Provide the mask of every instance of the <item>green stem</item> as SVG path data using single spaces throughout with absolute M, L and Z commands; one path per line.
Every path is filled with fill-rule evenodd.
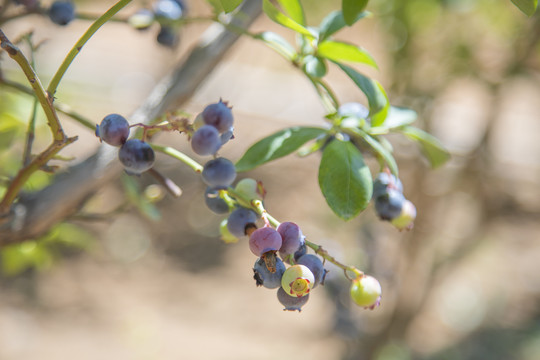
M 66 136 L 62 128 L 52 104 L 52 100 L 48 97 L 40 80 L 28 61 L 19 49 L 11 43 L 1 29 L 0 31 L 0 39 L 1 47 L 6 50 L 10 57 L 14 59 L 20 66 L 31 85 L 35 94 L 36 95 L 47 118 L 48 124 L 51 130 L 54 141 L 63 142 L 66 140 Z
M 23 166 L 27 166 L 30 162 L 33 143 L 35 136 L 35 128 L 37 109 L 38 102 L 36 98 L 33 103 L 32 111 L 27 130 L 25 146 L 23 154 Z
M 338 261 L 332 256 L 321 246 L 311 242 L 307 240 L 305 240 L 306 245 L 315 251 L 315 253 L 342 269 L 345 273 L 346 277 L 350 279 L 348 276 L 347 272 L 352 272 L 355 276 L 355 278 L 361 277 L 365 274 L 362 271 L 353 266 L 349 266 L 342 263 Z
M 46 149 L 32 160 L 28 165 L 19 170 L 19 171 L 8 187 L 0 204 L 0 215 L 7 213 L 11 205 L 26 182 L 32 174 L 40 169 L 62 149 L 69 144 L 77 140 L 76 136 L 71 138 L 67 138 L 64 142 L 55 141 Z
M 83 116 L 73 111 L 71 107 L 65 104 L 57 102 L 54 102 L 53 106 L 57 111 L 66 115 L 80 123 L 82 125 L 93 131 L 95 130 L 95 123 L 91 121 Z M 21 92 L 28 95 L 36 97 L 35 93 L 32 89 L 21 84 L 16 82 L 5 79 L 0 78 L 0 85 L 8 87 Z
M 160 152 L 170 156 L 176 159 L 181 161 L 193 169 L 197 173 L 201 173 L 203 169 L 203 166 L 185 154 L 171 147 L 154 144 L 150 144 L 153 149 Z
M 65 58 L 64 60 L 53 77 L 47 89 L 48 93 L 53 97 L 63 76 L 75 58 L 89 39 L 95 34 L 97 30 L 125 6 L 133 0 L 120 0 L 93 23 L 72 48 Z

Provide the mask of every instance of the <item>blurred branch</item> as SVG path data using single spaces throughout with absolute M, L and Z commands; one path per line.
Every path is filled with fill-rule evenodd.
M 40 191 L 21 197 L 17 204 L 13 207 L 8 219 L 0 227 L 0 246 L 35 237 L 47 231 L 50 227 L 76 212 L 88 197 L 100 189 L 103 185 L 119 176 L 123 170 L 116 160 L 116 149 L 103 145 L 96 153 L 82 163 L 69 168 L 65 173 L 58 176 L 51 185 Z M 142 122 L 147 124 L 166 110 L 180 105 L 186 102 L 216 66 L 240 35 L 228 31 L 220 25 L 212 25 L 206 31 L 197 45 L 182 63 L 178 65 L 170 75 L 165 77 L 153 90 L 143 105 L 129 118 L 132 123 Z M 240 9 L 243 14 L 234 18 L 235 25 L 248 27 L 261 12 L 261 2 L 256 0 L 244 1 Z

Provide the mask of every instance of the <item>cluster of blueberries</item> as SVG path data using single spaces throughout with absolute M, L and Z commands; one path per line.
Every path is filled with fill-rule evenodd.
M 382 220 L 389 221 L 397 228 L 401 230 L 412 228 L 416 215 L 416 209 L 413 203 L 405 198 L 403 194 L 403 185 L 399 179 L 389 172 L 382 172 L 375 178 L 373 185 L 373 198 L 376 212 Z
M 262 200 L 260 183 L 253 179 L 247 178 L 241 180 L 232 188 L 237 175 L 235 165 L 228 159 L 217 156 L 218 149 L 233 137 L 233 117 L 231 109 L 226 102 L 220 100 L 209 105 L 194 119 L 191 143 L 192 150 L 199 155 L 210 155 L 214 157 L 205 163 L 201 174 L 203 182 L 207 185 L 204 195 L 206 204 L 210 210 L 217 214 L 229 214 L 221 233 L 228 237 L 239 238 L 249 235 L 249 248 L 257 258 L 253 268 L 256 285 L 271 289 L 277 289 L 277 298 L 287 311 L 299 311 L 307 303 L 311 290 L 320 284 L 323 285 L 327 271 L 320 257 L 314 254 L 308 254 L 305 237 L 297 224 L 290 222 L 283 222 L 274 229 L 266 218 L 264 227 L 258 228 L 256 224 L 261 217 L 250 208 L 254 200 Z M 128 139 L 130 132 L 130 126 L 126 119 L 118 114 L 109 114 L 96 127 L 96 136 L 109 145 L 120 147 L 118 154 L 119 159 L 128 174 L 138 175 L 152 168 L 155 158 L 154 152 L 150 145 L 139 139 Z M 401 212 L 406 211 L 406 200 L 398 201 L 393 200 L 402 192 L 401 182 L 390 173 L 381 173 L 374 182 L 374 196 L 376 210 L 383 219 L 393 221 L 403 216 Z M 381 288 L 379 282 L 373 277 L 362 275 L 352 280 L 351 295 L 354 301 L 361 306 L 372 309 L 380 303 Z
M 174 22 L 182 18 L 186 13 L 186 6 L 182 0 L 155 0 L 152 5 L 152 9 L 148 9 L 144 8 L 139 10 L 128 19 L 129 24 L 140 30 L 148 29 L 156 19 L 160 24 L 160 30 L 157 35 L 156 39 L 159 44 L 169 47 L 175 47 L 179 41 L 179 32 Z M 67 25 L 75 19 L 75 7 L 72 1 L 64 1 L 60 0 L 52 3 L 47 12 L 50 19 L 53 23 L 63 26 Z M 31 8 L 38 8 L 39 0 L 17 0 L 17 2 Z
M 284 310 L 299 311 L 307 303 L 311 289 L 320 284 L 323 285 L 326 271 L 320 258 L 312 254 L 308 254 L 304 236 L 298 225 L 292 222 L 283 222 L 275 229 L 268 224 L 258 229 L 256 223 L 260 217 L 255 211 L 241 206 L 235 206 L 226 221 L 226 229 L 229 234 L 238 238 L 249 235 L 249 248 L 257 258 L 253 268 L 256 285 L 271 289 L 277 289 L 277 297 L 280 303 L 284 306 Z M 219 189 L 225 189 L 222 182 L 219 187 L 208 187 L 205 193 L 206 203 L 211 210 L 218 214 L 229 213 L 231 207 L 219 194 Z M 239 194 L 246 198 L 253 199 L 261 199 L 257 191 L 257 181 L 247 178 L 238 182 L 234 189 L 233 194 Z M 286 263 L 290 265 L 287 269 Z
M 160 31 L 159 31 L 156 39 L 159 44 L 173 48 L 179 43 L 179 32 L 177 27 L 174 23 L 186 15 L 186 6 L 182 0 L 158 0 L 153 2 L 152 9 L 148 9 L 144 8 L 140 9 L 128 19 L 129 24 L 139 30 L 144 30 L 149 28 L 156 19 L 160 24 Z
M 155 160 L 155 155 L 154 151 L 148 143 L 138 139 L 128 139 L 130 131 L 130 126 L 127 120 L 122 116 L 118 114 L 109 114 L 103 119 L 99 125 L 96 125 L 96 136 L 109 145 L 120 147 L 118 154 L 119 159 L 127 173 L 133 175 L 139 175 L 153 167 Z

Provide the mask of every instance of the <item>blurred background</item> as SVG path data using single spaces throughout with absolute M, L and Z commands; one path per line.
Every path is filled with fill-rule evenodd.
M 255 260 L 244 239 L 235 244 L 224 244 L 219 238 L 220 217 L 208 211 L 203 200 L 204 185 L 188 166 L 160 155 L 156 166 L 182 188 L 183 194 L 178 200 L 166 195 L 156 203 L 126 200 L 126 193 L 143 194 L 145 199 L 162 198 L 151 177 L 121 178 L 99 190 L 80 213 L 41 238 L 1 250 L 0 311 L 0 359 L 299 359 L 374 359 L 379 360 L 442 359 L 540 359 L 540 94 L 539 61 L 540 17 L 527 18 L 508 0 L 371 0 L 369 8 L 374 15 L 337 34 L 337 38 L 361 45 L 373 55 L 381 70 L 360 69 L 383 83 L 392 104 L 411 108 L 419 113 L 418 126 L 436 135 L 453 155 L 450 163 L 431 171 L 414 144 L 399 136 L 391 136 L 407 198 L 416 205 L 419 214 L 412 232 L 400 232 L 377 219 L 371 206 L 356 219 L 343 223 L 328 207 L 317 185 L 319 153 L 303 158 L 290 156 L 239 176 L 262 180 L 267 191 L 266 207 L 278 220 L 296 222 L 310 241 L 323 245 L 332 255 L 377 277 L 383 285 L 382 306 L 372 311 L 360 309 L 349 301 L 349 283 L 338 268 L 329 263 L 326 285 L 315 290 L 301 313 L 283 312 L 274 291 L 254 287 L 252 267 Z M 221 97 L 231 103 L 235 117 L 235 138 L 222 150 L 222 155 L 236 161 L 254 141 L 293 124 L 323 126 L 325 111 L 310 83 L 276 53 L 254 40 L 241 38 L 181 110 L 193 115 Z M 156 43 L 157 27 L 141 32 L 117 22 L 104 25 L 85 47 L 67 73 L 55 97 L 96 123 L 112 111 L 128 116 L 145 100 L 153 87 L 183 59 L 209 24 L 197 23 L 182 28 L 179 46 L 171 50 Z M 35 54 L 36 70 L 46 84 L 73 44 L 91 23 L 80 19 L 64 27 L 55 26 L 44 16 L 33 15 L 3 24 L 2 29 L 12 40 L 32 29 L 34 43 L 42 43 Z M 3 180 L 18 168 L 24 131 L 33 104 L 29 97 L 0 86 L 0 162 Z M 92 131 L 65 117 L 63 122 L 68 135 L 79 135 L 79 140 L 61 152 L 71 165 L 82 161 L 100 146 Z M 333 68 L 327 77 L 342 102 L 367 102 L 357 87 Z M 340 7 L 340 1 L 303 0 L 309 25 L 317 25 L 327 13 Z M 294 43 L 294 34 L 261 16 L 251 27 L 252 31 L 272 30 Z M 162 134 L 153 141 L 192 153 L 184 135 Z M 81 13 L 99 15 L 115 1 L 75 1 Z M 3 77 L 25 82 L 14 62 L 2 53 L 1 66 Z M 44 118 L 39 116 L 35 149 L 44 148 L 50 141 Z M 204 1 L 187 1 L 190 17 L 211 13 Z M 52 179 L 42 172 L 33 176 L 26 190 L 40 189 Z M 120 13 L 127 17 L 146 3 L 135 0 Z M 7 126 L 8 120 L 22 125 Z

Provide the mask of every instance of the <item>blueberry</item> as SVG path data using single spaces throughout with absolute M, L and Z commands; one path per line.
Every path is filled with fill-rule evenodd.
M 218 151 L 222 144 L 219 133 L 215 127 L 208 125 L 204 125 L 195 131 L 191 140 L 191 146 L 194 152 L 199 155 L 210 155 L 214 154 Z
M 234 164 L 230 160 L 223 158 L 217 158 L 207 162 L 204 166 L 203 170 L 201 175 L 203 180 L 207 185 L 215 187 L 224 186 L 224 187 L 229 186 L 233 182 L 236 177 L 236 170 Z
M 71 22 L 75 17 L 75 12 L 74 5 L 69 1 L 56 1 L 50 6 L 48 13 L 49 17 L 53 23 L 64 26 Z
M 162 25 L 156 39 L 158 43 L 167 47 L 173 48 L 177 45 L 179 40 L 178 35 L 178 34 L 175 30 L 175 29 L 169 26 L 166 26 Z
M 138 175 L 148 170 L 153 166 L 155 159 L 155 155 L 153 150 L 150 145 L 138 139 L 130 139 L 123 144 L 118 153 L 119 160 L 124 166 L 127 173 L 135 175 Z
M 240 207 L 236 209 L 229 215 L 227 223 L 227 228 L 231 234 L 237 237 L 241 237 L 245 235 L 246 226 L 250 224 L 255 224 L 259 216 L 253 211 L 249 209 Z
M 212 211 L 217 214 L 225 214 L 229 212 L 229 207 L 227 203 L 219 195 L 219 189 L 226 189 L 225 187 L 217 188 L 207 187 L 205 194 L 205 202 L 208 208 Z
M 277 292 L 277 296 L 278 300 L 284 307 L 283 311 L 299 311 L 300 313 L 302 307 L 306 304 L 309 299 L 309 294 L 301 297 L 293 297 L 288 295 L 282 287 L 280 287 Z
M 309 268 L 304 265 L 297 264 L 289 267 L 284 273 L 281 280 L 281 286 L 289 296 L 294 297 L 300 297 L 305 296 L 309 293 L 312 288 L 315 281 L 314 275 Z
M 108 114 L 102 121 L 100 125 L 96 125 L 96 136 L 100 137 L 101 140 L 113 146 L 119 146 L 125 143 L 129 135 L 130 131 L 129 124 L 126 119 L 122 116 L 118 114 Z
M 380 218 L 384 220 L 392 220 L 400 215 L 405 199 L 402 193 L 397 190 L 388 188 L 386 193 L 376 198 L 375 203 L 375 209 Z
M 282 239 L 280 234 L 274 229 L 270 227 L 263 227 L 256 230 L 250 235 L 249 241 L 249 245 L 251 252 L 257 256 L 261 256 L 266 253 L 270 251 L 276 252 L 282 245 Z
M 264 258 L 259 258 L 255 263 L 253 269 L 254 273 L 254 277 L 257 286 L 263 286 L 267 288 L 272 289 L 279 288 L 281 285 L 281 278 L 286 269 L 284 264 L 278 257 L 276 260 L 276 271 L 272 273 L 267 269 Z
M 307 266 L 310 269 L 314 276 L 315 280 L 313 287 L 314 288 L 319 284 L 324 285 L 324 281 L 327 271 L 324 267 L 322 262 L 318 256 L 310 254 L 306 254 L 300 257 L 295 263 Z
M 153 8 L 156 18 L 160 18 L 168 20 L 177 20 L 181 18 L 183 14 L 183 9 L 179 1 L 171 0 L 159 0 L 154 3 Z
M 305 241 L 305 237 L 302 233 L 298 225 L 294 223 L 290 222 L 283 222 L 278 226 L 277 230 L 281 236 L 283 240 L 282 246 L 279 250 L 279 254 L 281 258 L 288 262 L 288 257 L 293 254 L 301 248 Z
M 226 103 L 221 100 L 219 102 L 211 104 L 206 106 L 202 113 L 203 120 L 207 125 L 211 125 L 217 128 L 220 133 L 228 132 L 232 128 L 234 120 L 231 109 L 227 105 Z
M 400 192 L 403 192 L 403 187 L 402 183 L 398 178 L 391 174 L 384 172 L 378 174 L 373 183 L 373 200 L 380 196 L 386 193 L 388 188 L 394 189 Z
M 150 10 L 144 8 L 139 10 L 129 17 L 128 22 L 131 26 L 138 30 L 144 30 L 149 28 L 152 24 L 154 20 L 154 13 Z
M 229 140 L 234 139 L 234 132 L 233 134 L 234 129 L 232 126 L 230 129 L 224 132 L 220 135 L 221 145 L 223 145 L 229 141 Z

